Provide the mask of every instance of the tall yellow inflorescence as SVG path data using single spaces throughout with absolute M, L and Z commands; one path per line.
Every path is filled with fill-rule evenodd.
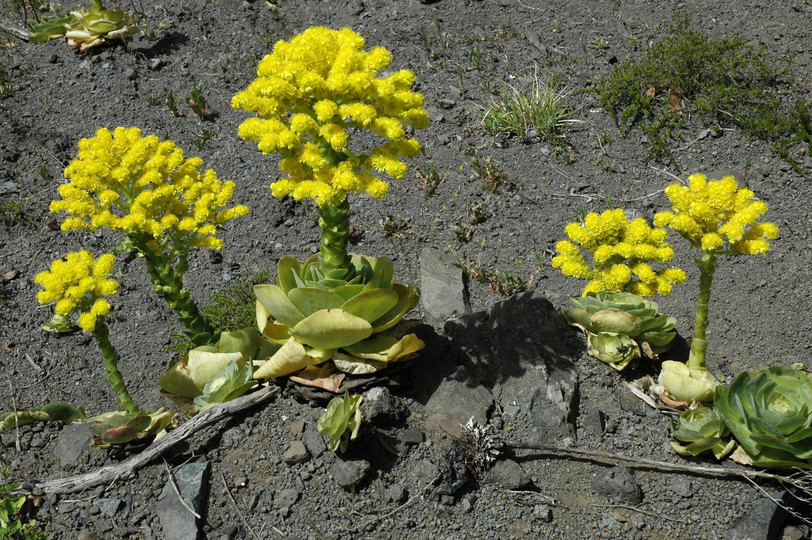
M 556 249 L 559 254 L 552 259 L 552 266 L 561 270 L 564 275 L 590 280 L 583 292 L 626 291 L 642 296 L 648 297 L 658 294 L 665 296 L 670 293 L 673 284 L 683 282 L 686 278 L 685 272 L 677 268 L 652 269 L 651 262 L 661 263 L 671 261 L 674 254 L 672 247 L 666 241 L 667 232 L 660 228 L 651 228 L 643 217 L 630 221 L 622 209 L 606 210 L 603 214 L 589 213 L 583 223 L 569 223 L 565 230 L 571 241 L 564 240 L 557 244 Z M 592 265 L 588 262 L 579 245 L 591 255 Z
M 319 206 L 331 206 L 344 201 L 348 192 L 364 192 L 380 199 L 387 194 L 388 184 L 373 174 L 384 173 L 396 179 L 402 178 L 408 168 L 400 157 L 412 158 L 418 154 L 420 146 L 416 139 L 407 137 L 407 127 L 422 129 L 428 125 L 428 116 L 423 107 L 423 95 L 410 91 L 416 79 L 411 71 L 401 70 L 381 78 L 376 74 L 390 65 L 391 53 L 380 46 L 364 52 L 364 39 L 349 28 L 336 30 L 320 27 L 312 27 L 288 41 L 279 41 L 258 66 L 256 79 L 244 90 L 235 95 L 231 103 L 234 108 L 257 113 L 257 117 L 246 120 L 239 128 L 240 138 L 257 142 L 262 153 L 280 152 L 282 159 L 279 168 L 288 175 L 274 182 L 271 187 L 274 197 L 291 195 L 296 199 L 313 198 Z M 351 148 L 350 131 L 354 128 L 373 132 L 385 141 L 374 147 Z
M 56 302 L 55 313 L 67 317 L 75 311 L 79 312 L 78 320 L 81 328 L 89 332 L 95 330 L 97 317 L 107 315 L 110 311 L 110 304 L 103 297 L 115 294 L 118 289 L 118 283 L 108 277 L 112 270 L 115 258 L 113 254 L 104 254 L 95 260 L 90 252 L 84 250 L 68 253 L 64 260 L 57 260 L 53 262 L 49 271 L 44 271 L 36 275 L 35 282 L 44 288 L 36 296 L 41 305 Z
M 707 253 L 723 254 L 727 253 L 762 254 L 769 250 L 769 240 L 777 238 L 780 229 L 772 222 L 755 223 L 767 210 L 767 204 L 757 199 L 752 191 L 745 187 L 739 188 L 734 176 L 708 181 L 704 174 L 689 175 L 689 186 L 674 184 L 667 187 L 665 192 L 672 204 L 673 211 L 659 212 L 653 221 L 656 226 L 669 226 L 698 248 Z
M 106 128 L 99 129 L 94 137 L 80 140 L 77 158 L 69 164 L 64 173 L 69 182 L 58 187 L 62 199 L 51 202 L 50 212 L 67 212 L 71 217 L 65 219 L 61 227 L 64 231 L 79 229 L 95 230 L 104 227 L 130 235 L 147 235 L 149 248 L 158 255 L 168 248 L 188 250 L 195 247 L 219 249 L 223 242 L 217 238 L 217 226 L 249 212 L 243 205 L 226 208 L 235 188 L 233 181 L 221 182 L 213 170 L 199 171 L 203 163 L 199 156 L 184 160 L 184 153 L 171 141 L 159 141 L 157 136 L 143 136 L 138 128 L 117 127 L 112 133 Z

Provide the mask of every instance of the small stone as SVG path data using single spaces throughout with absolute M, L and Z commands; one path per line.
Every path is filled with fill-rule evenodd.
M 92 514 L 92 508 L 96 508 L 107 517 L 114 517 L 123 504 L 123 500 L 116 498 L 102 498 L 94 501 L 91 510 Z
M 552 522 L 553 516 L 551 508 L 546 504 L 539 504 L 534 507 L 533 514 L 539 518 L 542 522 L 548 523 Z
M 439 469 L 435 464 L 428 460 L 424 459 L 415 464 L 413 471 L 420 485 L 424 485 L 437 477 L 439 473 Z
M 606 497 L 611 501 L 633 505 L 640 503 L 643 499 L 642 491 L 635 479 L 628 469 L 621 467 L 613 467 L 598 475 L 593 481 L 591 485 L 592 489 L 597 493 Z
M 301 421 L 296 421 L 291 424 L 290 428 L 292 436 L 297 436 L 303 433 L 305 428 L 305 422 Z
M 329 468 L 329 474 L 337 484 L 346 490 L 350 490 L 364 479 L 370 468 L 370 463 L 364 460 L 352 461 L 347 461 L 339 460 Z
M 310 454 L 314 458 L 319 458 L 327 449 L 323 436 L 318 431 L 316 427 L 308 423 L 305 428 L 302 439 L 302 441 Z
M 89 428 L 89 424 L 72 424 L 64 427 L 59 436 L 53 452 L 58 458 L 61 467 L 65 468 L 76 464 L 82 456 L 90 450 L 93 436 Z
M 765 499 L 736 520 L 726 534 L 726 540 L 756 540 L 778 538 L 782 527 L 788 516 L 788 512 L 772 501 L 777 501 L 782 504 L 786 504 L 785 499 L 789 500 L 793 497 L 784 491 L 775 494 L 769 499 Z
M 281 507 L 285 507 L 289 508 L 295 504 L 298 500 L 301 494 L 297 489 L 293 488 L 289 488 L 277 492 L 274 498 L 274 504 Z
M 457 261 L 435 249 L 427 247 L 420 252 L 421 295 L 420 300 L 424 313 L 424 320 L 429 324 L 436 327 L 442 327 L 447 320 L 472 312 L 463 280 L 462 270 L 458 265 Z
M 668 484 L 668 487 L 674 494 L 684 498 L 690 498 L 693 494 L 693 490 L 691 481 L 689 478 L 682 476 L 678 476 L 671 479 Z
M 364 393 L 364 398 L 361 403 L 361 408 L 364 419 L 370 423 L 382 427 L 390 426 L 402 420 L 405 412 L 403 407 L 391 394 L 388 388 L 384 387 L 375 387 Z
M 283 454 L 282 458 L 284 462 L 290 465 L 304 463 L 309 459 L 310 455 L 303 442 L 299 441 L 294 441 Z
M 405 488 L 400 484 L 392 484 L 386 491 L 386 497 L 387 501 L 396 503 L 397 504 L 401 504 L 405 502 L 408 498 L 408 494 Z
M 583 418 L 583 427 L 586 432 L 596 436 L 600 436 L 604 433 L 605 427 L 605 416 L 604 412 L 597 408 L 593 407 L 587 410 Z
M 424 434 L 419 428 L 413 427 L 402 432 L 398 435 L 398 439 L 402 442 L 406 444 L 418 445 L 422 443 L 424 439 Z
M 487 482 L 494 483 L 507 490 L 515 490 L 526 486 L 532 483 L 530 478 L 518 463 L 510 459 L 497 460 L 494 465 L 488 472 L 485 478 Z

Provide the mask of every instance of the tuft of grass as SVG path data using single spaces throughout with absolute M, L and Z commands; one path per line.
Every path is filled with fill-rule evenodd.
M 415 174 L 418 179 L 420 188 L 424 193 L 427 198 L 432 197 L 436 194 L 437 189 L 441 183 L 445 181 L 447 177 L 447 173 L 439 173 L 436 163 L 429 168 L 421 169 L 416 170 Z
M 602 105 L 621 127 L 638 127 L 647 135 L 649 155 L 657 161 L 675 161 L 668 147 L 668 139 L 679 135 L 680 128 L 690 115 L 724 126 L 737 126 L 753 137 L 773 142 L 773 150 L 798 169 L 790 150 L 795 144 L 806 144 L 812 153 L 812 122 L 810 118 L 811 102 L 786 103 L 779 95 L 779 87 L 790 71 L 787 63 L 776 63 L 770 59 L 764 46 L 755 47 L 740 37 L 711 37 L 703 32 L 689 29 L 691 17 L 683 14 L 673 24 L 666 35 L 652 46 L 641 59 L 624 62 L 609 75 L 601 78 L 595 90 Z
M 509 179 L 507 173 L 498 166 L 492 157 L 488 156 L 484 160 L 480 160 L 478 155 L 475 152 L 472 158 L 471 163 L 474 173 L 471 179 L 482 179 L 481 189 L 496 194 L 501 186 L 511 187 L 513 184 Z
M 269 282 L 270 272 L 266 270 L 246 279 L 242 274 L 236 283 L 223 288 L 216 292 L 201 313 L 203 317 L 211 326 L 216 337 L 224 331 L 232 331 L 247 327 L 252 327 L 256 325 L 256 298 L 253 292 L 254 285 Z M 192 348 L 192 343 L 184 333 L 174 333 L 171 335 L 172 341 L 167 350 L 174 352 L 180 358 Z
M 484 267 L 479 259 L 471 258 L 469 259 L 460 259 L 459 264 L 467 278 L 483 284 L 488 284 L 493 292 L 497 293 L 503 296 L 510 296 L 526 290 L 532 282 L 534 277 L 532 274 L 526 281 L 512 274 L 501 268 L 494 272 L 489 270 Z
M 0 223 L 7 227 L 13 224 L 22 224 L 29 222 L 23 207 L 28 203 L 29 199 L 23 199 L 18 201 L 6 200 L 0 200 Z
M 561 89 L 560 77 L 550 76 L 543 81 L 534 75 L 529 90 L 521 89 L 508 85 L 500 92 L 500 96 L 491 99 L 491 103 L 486 107 L 481 109 L 483 127 L 492 135 L 505 132 L 522 137 L 537 136 L 557 146 L 564 146 L 566 139 L 561 130 L 572 112 L 565 100 L 571 92 Z
M 208 111 L 206 101 L 200 86 L 194 85 L 193 89 L 190 96 L 187 96 L 187 103 L 197 117 L 198 116 L 201 120 L 205 120 L 208 116 Z
M 13 88 L 10 77 L 4 69 L 0 68 L 0 100 L 8 98 L 13 95 Z

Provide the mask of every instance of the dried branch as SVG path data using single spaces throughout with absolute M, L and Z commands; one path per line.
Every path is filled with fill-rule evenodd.
M 212 408 L 206 409 L 190 420 L 160 439 L 156 441 L 142 452 L 122 462 L 104 467 L 95 471 L 70 477 L 53 479 L 41 482 L 33 481 L 22 484 L 27 488 L 14 490 L 13 494 L 22 494 L 38 489 L 51 493 L 71 493 L 80 491 L 118 479 L 129 479 L 136 471 L 160 456 L 166 455 L 168 451 L 198 431 L 222 419 L 266 402 L 278 393 L 277 386 L 267 386 L 259 390 Z

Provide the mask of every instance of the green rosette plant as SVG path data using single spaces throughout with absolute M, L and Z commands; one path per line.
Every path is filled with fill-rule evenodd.
M 335 397 L 329 402 L 325 412 L 319 419 L 317 423 L 317 430 L 325 437 L 330 437 L 329 448 L 334 452 L 345 452 L 350 440 L 354 440 L 357 436 L 362 422 L 362 414 L 360 406 L 363 399 L 363 395 L 355 395 L 351 396 L 345 391 L 344 397 Z
M 714 401 L 717 412 L 755 466 L 764 467 L 793 467 L 812 468 L 812 375 L 791 368 L 779 367 L 768 367 L 761 370 L 739 374 L 730 386 L 718 385 L 715 390 Z
M 261 333 L 282 347 L 253 373 L 259 379 L 284 376 L 311 365 L 331 360 L 340 369 L 354 373 L 370 373 L 392 362 L 409 358 L 425 346 L 413 333 L 397 339 L 380 333 L 395 326 L 418 301 L 414 287 L 394 284 L 391 260 L 347 253 L 350 213 L 348 193 L 364 193 L 379 198 L 385 197 L 389 185 L 375 175 L 382 172 L 398 180 L 408 169 L 400 157 L 415 157 L 421 148 L 417 140 L 407 137 L 407 128 L 422 129 L 429 123 L 421 95 L 410 90 L 416 79 L 413 73 L 403 69 L 383 78 L 377 74 L 391 63 L 391 54 L 380 46 L 364 52 L 364 38 L 347 28 L 337 30 L 314 26 L 288 41 L 279 41 L 259 65 L 256 79 L 234 97 L 231 106 L 257 114 L 240 125 L 239 136 L 257 143 L 263 154 L 280 153 L 280 168 L 287 175 L 270 185 L 274 197 L 313 198 L 318 207 L 321 233 L 320 251 L 303 264 L 288 256 L 279 259 L 277 284 L 256 285 L 257 317 Z M 351 144 L 350 134 L 367 131 L 383 140 L 379 145 Z
M 690 354 L 686 364 L 669 360 L 663 363 L 660 382 L 670 395 L 681 401 L 708 401 L 713 395 L 713 389 L 718 382 L 708 370 L 706 363 L 708 306 L 713 275 L 718 265 L 718 257 L 751 254 L 763 254 L 769 251 L 769 240 L 777 238 L 779 230 L 775 224 L 769 222 L 755 223 L 767 210 L 767 204 L 757 199 L 752 191 L 745 187 L 739 188 L 734 176 L 708 181 L 704 174 L 692 174 L 687 187 L 677 183 L 668 186 L 664 191 L 672 204 L 672 210 L 658 213 L 654 220 L 655 226 L 667 226 L 676 231 L 702 254 L 694 260 L 700 270 L 699 293 L 697 298 L 694 335 L 690 342 Z
M 148 413 L 140 412 L 128 412 L 118 411 L 105 413 L 89 419 L 91 432 L 94 436 L 93 445 L 102 448 L 107 448 L 115 444 L 124 444 L 154 436 L 158 438 L 164 436 L 175 414 L 163 408 Z
M 80 140 L 77 158 L 69 164 L 64 173 L 69 181 L 59 186 L 60 200 L 52 201 L 50 212 L 70 214 L 61 225 L 63 231 L 108 229 L 125 234 L 124 247 L 135 249 L 145 260 L 157 294 L 163 297 L 177 314 L 194 346 L 209 345 L 214 341 L 211 327 L 202 316 L 183 283 L 191 251 L 199 248 L 220 249 L 223 241 L 217 238 L 218 227 L 233 219 L 248 214 L 248 209 L 241 205 L 227 207 L 235 186 L 233 182 L 221 182 L 213 170 L 200 171 L 203 161 L 197 157 L 185 159 L 183 152 L 171 141 L 161 141 L 155 135 L 143 137 L 139 128 L 118 127 L 112 133 L 106 128 L 99 129 L 94 137 Z
M 706 407 L 685 410 L 679 417 L 673 431 L 673 436 L 683 444 L 672 441 L 670 445 L 674 451 L 683 456 L 697 456 L 710 450 L 719 461 L 732 451 L 736 443 L 731 437 L 730 430 L 714 408 Z
M 655 303 L 628 292 L 600 291 L 602 292 L 587 292 L 583 297 L 571 299 L 572 309 L 562 311 L 563 316 L 572 325 L 582 329 L 588 336 L 588 353 L 618 370 L 622 370 L 643 355 L 652 356 L 667 350 L 676 334 L 674 330 L 676 319 L 659 314 L 659 306 Z
M 71 48 L 83 52 L 111 40 L 118 40 L 124 42 L 133 38 L 140 31 L 134 20 L 121 9 L 104 9 L 101 0 L 92 0 L 92 9 L 72 11 L 69 16 L 48 20 L 32 28 L 31 42 L 42 43 L 65 36 Z

